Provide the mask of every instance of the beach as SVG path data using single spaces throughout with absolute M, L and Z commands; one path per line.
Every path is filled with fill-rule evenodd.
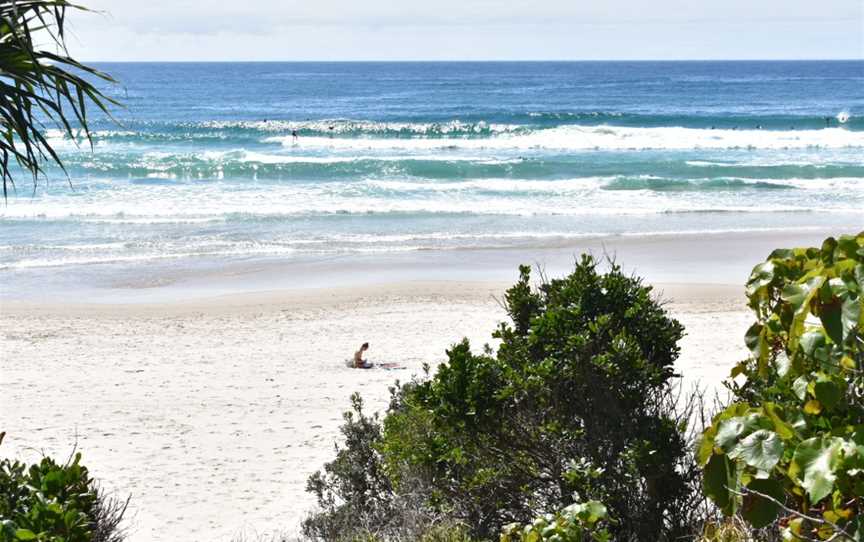
M 676 367 L 681 388 L 723 393 L 722 380 L 747 354 L 742 337 L 752 322 L 743 293 L 750 270 L 778 247 L 819 246 L 826 237 L 864 230 L 864 103 L 860 93 L 864 65 L 860 61 L 810 62 L 450 62 L 98 63 L 122 83 L 103 90 L 124 104 L 113 119 L 93 118 L 91 142 L 50 129 L 44 135 L 63 158 L 64 170 L 49 165 L 33 191 L 24 177 L 0 208 L 0 426 L 3 456 L 35 462 L 43 453 L 64 459 L 76 449 L 103 488 L 129 501 L 129 542 L 256 540 L 259 534 L 297 534 L 299 522 L 316 505 L 304 489 L 307 478 L 332 458 L 351 393 L 360 392 L 369 412 L 384 413 L 394 384 L 416 378 L 446 359 L 445 350 L 466 336 L 479 353 L 506 314 L 500 300 L 523 264 L 535 267 L 534 278 L 564 276 L 584 252 L 643 279 L 686 329 Z M 398 369 L 354 370 L 344 364 L 364 341 L 372 362 L 400 364 Z
M 42 452 L 64 458 L 77 448 L 102 486 L 120 496 L 131 495 L 129 524 L 132 542 L 175 540 L 180 530 L 186 540 L 227 540 L 276 532 L 294 534 L 302 517 L 315 506 L 311 496 L 304 491 L 306 478 L 334 456 L 342 417 L 352 393 L 360 392 L 370 412 L 382 412 L 388 404 L 390 385 L 422 375 L 422 365 L 441 363 L 449 346 L 467 336 L 476 351 L 492 341 L 491 332 L 506 316 L 500 301 L 509 281 L 458 280 L 452 276 L 447 280 L 420 280 L 268 290 L 206 295 L 194 299 L 127 302 L 121 289 L 113 301 L 89 302 L 5 301 L 2 307 L 2 380 L 0 384 L 0 424 L 7 433 L 3 446 L 7 455 L 35 461 Z M 743 284 L 721 283 L 654 283 L 656 293 L 687 329 L 677 367 L 685 390 L 696 384 L 714 392 L 731 367 L 747 355 L 741 338 L 751 319 L 744 306 Z M 344 361 L 365 341 L 371 342 L 370 360 L 401 364 L 405 369 L 364 371 L 346 368 Z M 693 251 L 693 239 L 662 245 L 670 261 L 711 251 Z M 688 268 L 695 278 L 712 266 L 703 257 Z M 572 260 L 574 248 L 558 252 L 561 261 Z M 171 298 L 154 287 L 153 299 Z M 249 285 L 249 276 L 235 280 Z

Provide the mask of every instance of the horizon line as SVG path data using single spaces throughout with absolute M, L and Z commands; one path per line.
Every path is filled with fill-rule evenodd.
M 97 63 L 217 63 L 513 63 L 526 62 L 549 63 L 588 63 L 641 62 L 778 62 L 864 62 L 864 57 L 857 58 L 751 58 L 705 59 L 596 59 L 429 59 L 365 59 L 329 60 L 311 59 L 257 60 L 251 59 L 229 60 L 211 60 L 177 59 L 167 60 L 156 59 L 144 60 L 113 60 L 81 59 L 82 62 Z

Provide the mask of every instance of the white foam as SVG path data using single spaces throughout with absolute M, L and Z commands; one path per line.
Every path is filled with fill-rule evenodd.
M 682 212 L 692 209 L 751 212 L 798 211 L 813 209 L 812 198 L 804 196 L 799 190 L 819 194 L 819 209 L 825 212 L 860 211 L 864 197 L 864 182 L 857 178 L 813 179 L 782 179 L 728 178 L 723 180 L 754 184 L 760 183 L 794 187 L 789 190 L 763 191 L 758 198 L 734 186 L 700 190 L 699 183 L 718 180 L 709 178 L 689 180 L 693 187 L 682 190 L 653 190 L 650 183 L 656 179 L 662 185 L 667 179 L 645 176 L 629 190 L 607 190 L 611 184 L 630 177 L 602 176 L 553 180 L 518 180 L 503 178 L 442 181 L 404 179 L 367 179 L 350 181 L 271 183 L 188 183 L 173 185 L 147 185 L 119 183 L 93 190 L 83 189 L 71 195 L 59 189 L 56 193 L 46 189 L 36 198 L 16 197 L 0 209 L 0 219 L 45 221 L 59 219 L 92 223 L 121 224 L 197 224 L 241 218 L 258 219 L 334 214 L 443 213 L 523 215 L 610 215 Z
M 283 246 L 239 243 L 235 246 L 229 246 L 220 250 L 206 250 L 207 243 L 199 243 L 188 246 L 186 251 L 170 252 L 168 246 L 154 245 L 155 250 L 143 253 L 125 252 L 105 253 L 95 252 L 89 255 L 77 256 L 61 256 L 51 255 L 41 258 L 28 258 L 0 265 L 0 269 L 19 269 L 106 264 L 128 264 L 141 262 L 202 257 L 263 256 L 283 256 L 292 254 L 296 252 L 295 248 Z M 225 242 L 220 244 L 225 247 Z
M 269 132 L 287 132 L 292 130 L 309 131 L 339 135 L 349 133 L 392 133 L 396 132 L 415 135 L 456 133 L 461 134 L 505 133 L 523 130 L 523 126 L 513 124 L 489 123 L 484 121 L 472 122 L 464 122 L 457 119 L 445 122 L 381 122 L 366 120 L 336 119 L 325 119 L 312 121 L 269 120 L 259 121 L 211 121 L 199 124 L 191 124 L 192 128 L 200 127 L 212 129 L 246 129 Z
M 302 149 L 419 151 L 442 150 L 530 150 L 535 149 L 569 151 L 588 150 L 676 150 L 699 149 L 801 149 L 814 148 L 831 149 L 864 147 L 864 131 L 853 131 L 842 128 L 829 128 L 817 130 L 716 130 L 674 127 L 645 128 L 604 126 L 564 126 L 531 132 L 527 134 L 505 133 L 486 138 L 449 137 L 445 138 L 347 138 L 303 137 L 296 144 L 291 136 L 272 136 L 263 140 Z
M 362 155 L 342 156 L 326 155 L 322 156 L 298 154 L 273 154 L 242 150 L 243 151 L 226 151 L 222 152 L 210 151 L 204 153 L 202 157 L 217 161 L 223 161 L 233 158 L 245 163 L 278 164 L 321 164 L 350 163 L 368 161 L 393 162 L 427 161 L 432 162 L 475 162 L 486 165 L 512 164 L 524 161 L 519 158 L 498 159 L 486 158 L 480 158 L 473 156 L 459 156 L 435 154 L 387 155 Z M 299 146 L 292 145 L 290 150 L 303 151 Z

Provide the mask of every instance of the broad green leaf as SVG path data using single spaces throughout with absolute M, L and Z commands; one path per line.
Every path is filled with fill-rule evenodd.
M 789 331 L 789 349 L 794 352 L 797 348 L 800 337 L 804 330 L 804 323 L 808 314 L 810 313 L 810 302 L 819 290 L 825 280 L 825 276 L 820 274 L 811 278 L 802 284 L 792 284 L 784 287 L 781 294 L 781 298 L 791 305 L 794 315 Z
M 719 425 L 722 421 L 737 417 L 743 416 L 751 409 L 747 403 L 739 402 L 731 404 L 718 414 L 714 416 L 713 421 L 714 425 Z
M 731 418 L 724 420 L 719 424 L 714 441 L 716 446 L 725 452 L 727 452 L 735 446 L 739 440 L 759 428 L 760 417 L 754 413 L 749 415 Z
M 835 470 L 842 458 L 842 440 L 838 438 L 826 438 L 816 437 L 803 441 L 796 449 L 789 470 L 789 476 L 799 481 L 813 504 L 817 503 L 831 493 L 836 479 Z
M 700 466 L 704 466 L 710 458 L 713 452 L 717 430 L 717 425 L 712 425 L 705 430 L 698 441 L 696 449 L 696 455 L 697 461 Z
M 756 323 L 751 326 L 747 331 L 745 335 L 745 343 L 753 355 L 758 359 L 760 359 L 767 354 L 767 345 L 765 345 L 762 337 L 763 325 Z
M 741 514 L 754 528 L 759 529 L 764 527 L 774 522 L 780 510 L 779 504 L 763 497 L 760 495 L 766 495 L 783 503 L 784 497 L 782 485 L 777 481 L 768 479 L 762 480 L 752 480 L 748 485 L 747 489 L 760 494 L 747 493 L 743 500 Z
M 816 276 L 801 284 L 791 284 L 784 287 L 781 293 L 781 298 L 792 306 L 793 310 L 797 313 L 807 309 L 810 301 L 825 281 L 825 276 Z
M 789 358 L 784 351 L 779 351 L 774 360 L 775 369 L 779 377 L 784 378 L 789 372 L 791 368 L 791 362 Z
M 806 376 L 800 376 L 792 383 L 792 388 L 796 396 L 802 401 L 806 398 L 808 384 L 808 380 Z
M 841 303 L 839 299 L 835 299 L 829 302 L 820 304 L 820 319 L 827 335 L 834 343 L 839 344 L 842 342 L 844 333 L 841 318 Z
M 822 360 L 825 356 L 820 354 L 820 351 L 824 353 L 826 342 L 826 337 L 821 329 L 814 329 L 800 335 L 800 348 L 806 355 L 812 358 Z
M 706 495 L 727 515 L 731 515 L 735 513 L 737 506 L 737 496 L 729 490 L 737 488 L 737 474 L 735 464 L 724 455 L 714 454 L 705 467 L 703 481 Z
M 834 252 L 838 245 L 838 241 L 832 237 L 830 237 L 824 240 L 821 249 L 820 254 L 822 261 L 827 265 L 831 265 L 834 261 Z
M 860 247 L 859 246 L 855 238 L 851 236 L 844 235 L 837 239 L 838 243 L 838 247 L 845 257 L 849 258 L 853 258 Z
M 786 260 L 791 259 L 795 257 L 795 249 L 784 249 L 774 249 L 769 256 L 769 260 Z
M 795 432 L 793 427 L 783 419 L 782 412 L 778 406 L 770 402 L 764 404 L 763 409 L 773 424 L 774 430 L 782 440 L 789 440 L 795 436 Z
M 750 297 L 757 293 L 760 290 L 771 283 L 774 278 L 775 264 L 769 260 L 754 267 L 752 271 L 746 287 L 746 295 Z
M 844 341 L 848 334 L 854 331 L 861 323 L 862 306 L 861 303 L 860 298 L 852 298 L 850 297 L 843 302 L 841 313 L 841 318 Z
M 748 363 L 747 361 L 742 361 L 735 365 L 730 372 L 730 378 L 734 378 L 746 372 Z
M 777 463 L 782 455 L 784 449 L 784 445 L 776 433 L 762 429 L 754 432 L 746 437 L 735 446 L 729 454 L 730 458 L 743 460 L 748 465 L 759 470 L 766 471 L 771 471 Z
M 817 380 L 814 385 L 814 395 L 824 408 L 831 409 L 841 400 L 841 391 L 837 384 L 828 378 L 823 377 Z
M 18 540 L 25 541 L 36 540 L 37 537 L 38 536 L 28 529 L 17 529 L 15 532 L 15 536 Z

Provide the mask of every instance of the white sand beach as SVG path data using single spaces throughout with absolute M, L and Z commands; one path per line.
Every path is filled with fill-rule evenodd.
M 304 490 L 306 478 L 332 456 L 342 415 L 353 392 L 361 392 L 371 412 L 386 409 L 389 385 L 420 373 L 423 362 L 441 362 L 446 348 L 466 335 L 479 350 L 505 312 L 495 299 L 508 283 L 429 281 L 393 283 L 363 287 L 273 291 L 226 296 L 187 302 L 125 305 L 64 304 L 9 302 L 3 304 L 0 369 L 0 425 L 7 433 L 3 455 L 35 460 L 43 452 L 66 458 L 77 444 L 93 474 L 118 495 L 132 495 L 129 524 L 132 542 L 188 540 L 227 541 L 242 535 L 296 531 L 299 521 L 315 504 Z M 741 337 L 749 322 L 739 285 L 657 284 L 671 311 L 687 328 L 678 367 L 687 384 L 716 387 L 732 365 L 745 355 Z M 363 340 L 371 342 L 370 360 L 403 363 L 405 370 L 353 370 L 343 364 Z

